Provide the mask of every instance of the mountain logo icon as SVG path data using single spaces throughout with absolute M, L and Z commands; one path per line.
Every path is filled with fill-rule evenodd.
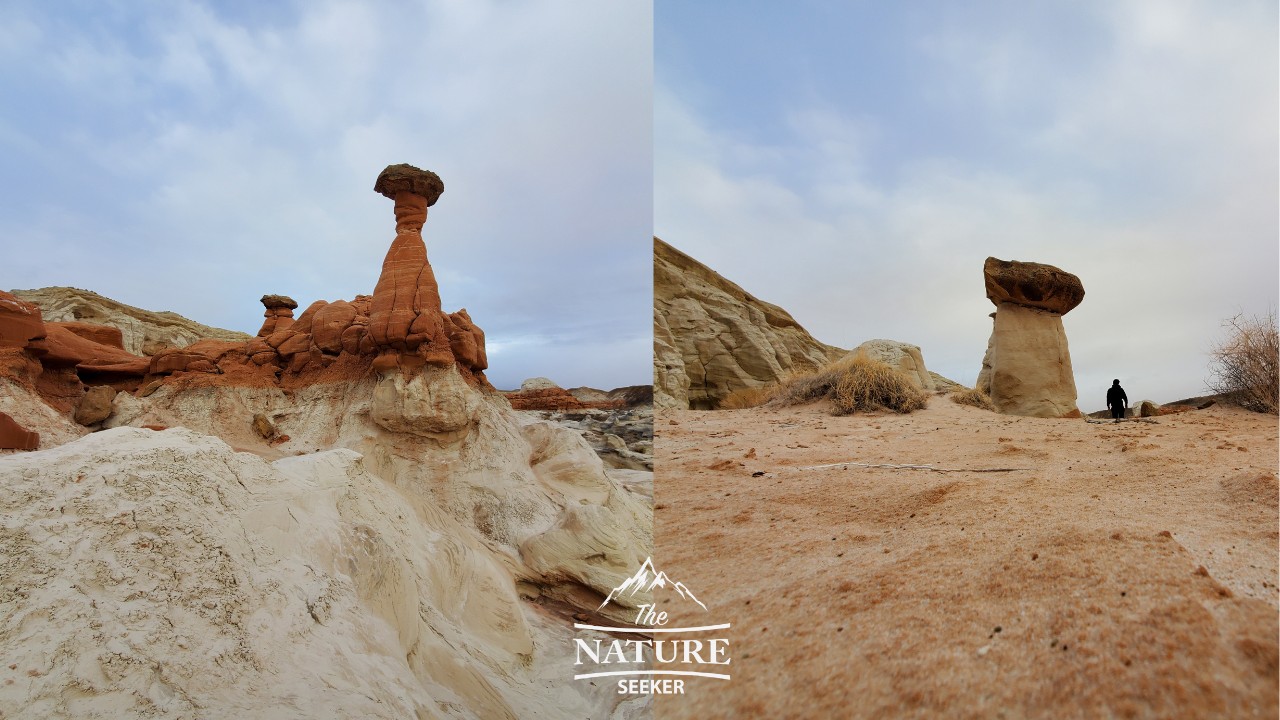
M 616 598 L 624 595 L 633 596 L 638 593 L 651 592 L 655 587 L 662 588 L 670 587 L 682 598 L 692 601 L 707 611 L 706 605 L 699 600 L 687 586 L 680 582 L 674 581 L 664 572 L 656 570 L 650 557 L 646 559 L 639 570 L 612 590 L 598 609 L 602 609 Z

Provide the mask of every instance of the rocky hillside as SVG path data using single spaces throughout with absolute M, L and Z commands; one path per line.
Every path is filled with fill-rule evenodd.
M 122 348 L 135 355 L 153 355 L 166 348 L 182 348 L 203 339 L 247 341 L 250 336 L 243 333 L 207 326 L 172 312 L 154 312 L 128 305 L 87 290 L 69 287 L 48 287 L 28 290 L 13 290 L 12 294 L 22 300 L 39 306 L 45 322 L 82 322 L 118 328 L 122 332 Z
M 763 386 L 777 381 L 791 372 L 819 367 L 844 354 L 843 350 L 818 342 L 782 308 L 758 299 L 713 270 L 658 238 L 654 238 L 654 402 L 656 408 L 714 409 L 725 395 L 736 389 Z

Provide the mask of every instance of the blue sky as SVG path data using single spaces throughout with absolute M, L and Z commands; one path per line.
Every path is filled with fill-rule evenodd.
M 652 5 L 644 0 L 593 4 L 567 0 L 432 2 L 17 2 L 0 4 L 0 265 L 0 289 L 72 285 L 148 309 L 173 311 L 212 325 L 256 333 L 263 293 L 282 293 L 306 304 L 371 293 L 395 228 L 391 202 L 371 190 L 378 172 L 389 163 L 407 162 L 439 172 L 447 187 L 423 231 L 446 311 L 465 307 L 488 335 L 492 382 L 510 388 L 529 376 L 547 376 L 563 385 L 610 388 L 651 379 Z
M 655 233 L 758 296 L 786 308 L 820 340 L 847 348 L 877 336 L 920 344 L 929 368 L 968 385 L 975 379 L 991 328 L 980 269 L 986 256 L 1054 264 L 1082 277 L 1087 297 L 1065 320 L 1083 410 L 1100 409 L 1111 378 L 1122 377 L 1131 397 L 1166 401 L 1203 393 L 1208 348 L 1221 335 L 1220 322 L 1238 312 L 1261 313 L 1276 303 L 1280 211 L 1277 12 L 1275 2 L 1197 2 L 901 2 L 655 3 Z

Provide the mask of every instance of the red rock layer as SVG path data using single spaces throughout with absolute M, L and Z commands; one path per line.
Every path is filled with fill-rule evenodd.
M 39 446 L 39 433 L 28 431 L 20 425 L 8 414 L 0 412 L 0 449 L 36 450 Z
M 573 396 L 566 390 L 557 387 L 540 389 L 508 392 L 504 393 L 514 410 L 554 410 L 558 411 L 584 409 L 588 406 Z
M 45 328 L 39 308 L 35 305 L 20 300 L 8 292 L 0 291 L 0 347 L 25 347 L 30 340 L 42 338 L 45 334 Z
M 514 410 L 525 410 L 562 411 L 593 409 L 618 409 L 626 406 L 622 398 L 597 401 L 583 401 L 575 397 L 567 390 L 557 387 L 531 390 L 503 392 Z

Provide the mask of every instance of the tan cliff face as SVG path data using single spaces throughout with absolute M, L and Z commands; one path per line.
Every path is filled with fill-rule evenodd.
M 658 238 L 654 238 L 654 402 L 656 408 L 715 408 L 728 393 L 738 389 L 764 386 L 781 380 L 791 372 L 818 368 L 845 352 L 816 340 L 782 308 L 758 299 L 734 283 Z

